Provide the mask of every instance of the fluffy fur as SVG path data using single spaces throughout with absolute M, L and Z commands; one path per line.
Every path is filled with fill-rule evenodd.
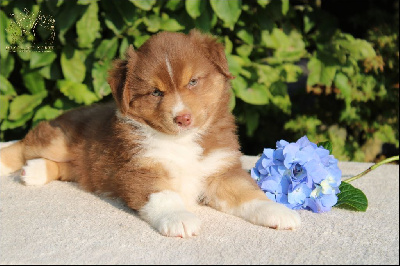
M 167 236 L 188 237 L 200 234 L 200 220 L 189 211 L 192 206 L 200 203 L 243 218 L 255 224 L 274 228 L 293 229 L 301 225 L 298 214 L 282 205 L 269 201 L 241 165 L 239 147 L 233 115 L 229 112 L 230 86 L 229 81 L 232 77 L 229 71 L 223 47 L 211 36 L 192 31 L 188 35 L 166 32 L 155 35 L 136 51 L 131 47 L 127 50 L 126 59 L 116 60 L 108 78 L 115 102 L 72 110 L 49 122 L 43 122 L 29 132 L 23 140 L 1 150 L 1 174 L 6 174 L 23 168 L 22 179 L 26 184 L 44 184 L 53 180 L 77 181 L 83 188 L 93 192 L 110 192 L 124 200 L 129 207 L 139 211 L 140 216 L 162 234 Z

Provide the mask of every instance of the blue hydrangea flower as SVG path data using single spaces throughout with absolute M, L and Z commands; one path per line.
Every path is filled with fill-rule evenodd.
M 309 141 L 307 137 L 304 136 L 294 143 L 290 143 L 282 139 L 276 143 L 276 149 L 264 149 L 263 153 L 253 169 L 251 169 L 251 177 L 256 180 L 258 185 L 265 193 L 269 199 L 283 204 L 292 209 L 307 209 L 316 212 L 325 212 L 330 210 L 337 202 L 337 195 L 341 181 L 341 170 L 337 167 L 338 160 L 334 156 L 330 155 L 328 150 Z

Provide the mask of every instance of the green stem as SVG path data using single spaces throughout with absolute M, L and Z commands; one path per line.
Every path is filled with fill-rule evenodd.
M 363 176 L 369 172 L 384 164 L 398 160 L 399 160 L 399 156 L 394 156 L 389 158 L 388 158 L 378 163 L 377 163 L 370 167 L 368 169 L 357 175 L 348 179 L 347 179 L 343 181 L 348 183 L 353 181 Z

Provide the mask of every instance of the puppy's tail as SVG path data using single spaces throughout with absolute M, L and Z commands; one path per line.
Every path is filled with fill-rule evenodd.
M 8 142 L 3 144 L 3 148 L 0 149 L 0 176 L 5 176 L 10 174 L 20 169 L 25 163 L 25 161 L 23 155 L 23 145 L 21 141 L 16 141 L 18 142 L 11 143 L 11 145 L 10 146 Z

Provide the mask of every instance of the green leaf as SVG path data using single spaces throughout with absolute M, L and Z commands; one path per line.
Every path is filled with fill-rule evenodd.
M 340 91 L 343 96 L 346 100 L 347 101 L 351 101 L 351 92 L 352 90 L 351 85 L 347 76 L 340 72 L 336 74 L 335 81 L 334 81 L 336 86 Z
M 257 0 L 257 3 L 264 8 L 266 6 L 272 1 L 270 0 Z
M 260 114 L 257 112 L 253 110 L 249 110 L 245 112 L 246 128 L 247 133 L 246 131 L 247 136 L 253 136 L 254 132 L 258 127 L 259 123 L 259 118 Z
M 306 135 L 309 136 L 315 136 L 317 130 L 322 123 L 319 119 L 315 116 L 297 115 L 295 119 L 289 120 L 289 121 L 285 123 L 284 128 L 285 130 L 289 130 L 293 132 L 296 132 L 302 136 Z
M 203 31 L 204 32 L 210 32 L 210 31 L 213 27 L 215 24 L 217 20 L 217 17 L 213 11 L 209 8 L 205 8 L 204 10 L 198 18 L 194 21 L 195 23 L 195 27 Z
M 205 9 L 206 5 L 206 1 L 202 0 L 186 0 L 185 3 L 185 7 L 188 14 L 194 19 L 195 19 L 200 16 Z
M 285 15 L 286 15 L 289 9 L 289 0 L 281 0 L 282 2 L 282 14 Z
M 156 0 L 130 0 L 133 4 L 143 10 L 149 11 L 156 2 Z
M 243 29 L 242 29 L 238 31 L 237 36 L 246 43 L 250 45 L 253 45 L 254 41 L 254 38 L 252 34 L 247 31 Z
M 253 46 L 245 44 L 244 45 L 238 46 L 236 49 L 237 54 L 242 57 L 246 57 L 250 56 L 251 53 L 253 49 Z
M 310 16 L 306 15 L 305 14 L 303 18 L 304 32 L 306 33 L 310 32 L 311 29 L 314 28 L 315 24 L 315 21 L 310 18 Z
M 185 1 L 179 0 L 168 0 L 166 4 L 165 5 L 166 8 L 172 11 L 175 11 L 179 9 L 183 6 L 184 2 Z
M 17 95 L 17 94 L 12 84 L 2 75 L 0 75 L 0 89 L 1 95 L 10 95 L 14 96 Z
M 33 126 L 34 126 L 39 122 L 43 120 L 47 120 L 47 121 L 55 118 L 59 116 L 62 112 L 62 110 L 57 109 L 53 108 L 49 105 L 44 105 L 46 106 L 43 106 L 37 110 L 33 118 Z
M 307 85 L 312 86 L 320 83 L 320 80 L 322 65 L 321 61 L 316 58 L 317 57 L 312 57 L 309 61 L 307 65 L 307 67 L 310 73 L 309 73 L 307 81 Z
M 139 35 L 141 36 L 136 36 L 134 40 L 134 45 L 137 49 L 139 47 L 152 36 L 148 35 Z
M 129 44 L 128 37 L 127 39 L 126 37 L 122 39 L 119 49 L 119 56 L 121 59 L 125 59 L 125 55 L 126 51 L 129 46 Z
M 26 127 L 27 122 L 31 119 L 33 115 L 33 111 L 30 112 L 24 115 L 19 119 L 15 121 L 4 120 L 1 124 L 0 130 L 4 131 L 8 129 L 14 129 L 18 127 Z
M 116 53 L 118 49 L 118 38 L 115 37 L 111 39 L 104 39 L 97 48 L 94 55 L 96 57 L 95 58 L 103 60 L 109 60 L 114 58 Z
M 7 118 L 9 103 L 9 98 L 11 97 L 4 95 L 0 95 L 0 120 L 3 120 Z
M 43 99 L 47 96 L 47 91 L 46 91 L 36 94 L 32 95 L 28 95 L 26 94 L 20 95 L 14 98 L 10 105 L 10 113 L 8 117 L 9 120 L 16 120 L 14 121 L 21 119 L 25 115 L 31 113 L 34 109 L 35 108 L 41 104 Z
M 72 27 L 76 21 L 81 15 L 84 10 L 85 10 L 86 6 L 81 5 L 77 5 L 72 1 L 65 1 L 59 9 L 60 9 L 60 11 L 55 19 L 56 23 L 55 22 L 55 26 L 58 30 L 58 34 L 57 35 L 62 44 L 66 44 L 65 33 Z
M 318 146 L 321 146 L 329 151 L 330 154 L 332 154 L 332 143 L 330 141 L 326 141 L 324 142 L 320 142 L 319 141 Z
M 334 78 L 338 67 L 335 65 L 326 65 L 318 59 L 314 57 L 312 57 L 309 62 L 308 64 L 308 68 L 310 72 L 308 77 L 307 84 L 310 86 L 317 85 L 315 84 L 324 85 L 328 87 L 331 87 Z
M 53 80 L 63 79 L 62 78 L 61 70 L 58 63 L 58 62 L 54 62 L 50 65 L 48 65 L 44 67 L 40 68 L 39 73 L 42 74 L 40 75 L 46 79 Z
M 267 30 L 263 30 L 261 34 L 261 38 L 262 42 L 267 48 L 276 49 L 283 47 L 287 47 L 290 46 L 290 40 L 288 36 L 284 33 L 282 29 L 276 28 L 275 27 L 271 33 Z
M 224 44 L 225 50 L 225 54 L 230 54 L 232 53 L 233 45 L 228 35 L 225 35 L 224 38 Z
M 63 4 L 64 0 L 55 0 L 51 1 L 45 1 L 46 6 L 52 14 L 56 15 L 58 13 L 59 9 L 59 7 Z
M 269 100 L 268 93 L 265 86 L 262 85 L 257 83 L 252 84 L 248 89 L 247 84 L 248 83 L 243 82 L 243 79 L 239 79 L 239 77 L 236 77 L 236 79 L 232 80 L 232 85 L 235 91 L 236 96 L 246 102 L 255 105 L 263 105 L 268 104 Z
M 162 30 L 175 32 L 173 31 L 179 31 L 184 29 L 186 27 L 182 25 L 175 19 L 166 17 L 163 17 L 161 20 L 160 29 Z
M 116 36 L 122 35 L 121 34 L 127 26 L 129 24 L 126 24 L 123 17 L 120 13 L 116 7 L 117 2 L 113 1 L 101 1 L 101 5 L 103 10 L 107 10 L 107 12 L 105 12 L 105 23 L 107 27 L 113 31 Z
M 363 192 L 359 189 L 354 187 L 350 184 L 346 182 L 342 182 L 340 186 L 339 187 L 340 193 L 337 194 L 338 198 L 338 200 L 335 206 L 333 207 L 337 207 L 356 211 L 360 211 L 364 212 L 366 211 L 368 206 L 368 202 L 367 198 Z
M 98 97 L 91 91 L 88 88 L 85 84 L 74 82 L 70 80 L 57 80 L 57 85 L 62 93 L 66 96 L 71 100 L 75 101 L 77 103 L 82 104 L 89 105 L 97 101 L 98 101 Z
M 39 71 L 30 71 L 25 69 L 21 69 L 21 73 L 24 85 L 28 90 L 30 93 L 35 94 L 41 92 L 46 91 L 45 82 L 42 76 Z
M 86 69 L 84 62 L 85 61 L 85 57 L 84 53 L 78 50 L 74 49 L 70 46 L 66 46 L 62 51 L 61 56 L 61 67 L 65 78 L 72 81 L 77 82 L 79 83 L 83 81 L 85 77 Z
M 161 24 L 161 19 L 159 16 L 155 15 L 151 15 L 149 16 L 144 18 L 144 24 L 147 26 L 147 30 L 154 33 L 160 30 Z
M 366 40 L 356 39 L 355 43 L 354 41 L 354 46 L 351 46 L 354 50 L 351 50 L 356 60 L 363 60 L 367 58 L 371 58 L 376 56 L 376 53 L 372 45 L 368 42 Z M 357 49 L 355 49 L 353 48 L 357 47 Z
M 14 69 L 15 61 L 14 57 L 12 53 L 8 53 L 5 57 L 1 56 L 0 60 L 0 64 L 1 74 L 2 75 L 7 79 Z
M 276 81 L 271 84 L 269 88 L 269 92 L 270 92 L 269 98 L 270 98 L 272 103 L 286 114 L 290 114 L 291 108 L 291 102 L 289 96 L 287 92 L 287 86 L 284 82 L 280 81 Z
M 179 9 L 184 5 L 184 1 L 180 0 L 167 0 L 169 1 L 164 1 L 162 2 L 166 2 L 165 6 L 168 10 L 175 11 Z
M 241 13 L 242 0 L 230 1 L 210 0 L 211 6 L 214 11 L 219 18 L 224 21 L 226 26 L 232 30 L 233 30 L 234 26 L 239 18 Z
M 283 63 L 282 68 L 277 67 L 279 68 L 277 69 L 281 69 L 283 73 L 282 72 L 282 76 L 285 82 L 291 83 L 293 82 L 297 82 L 301 74 L 303 73 L 302 68 L 296 65 L 289 63 L 286 64 L 284 64 Z
M 273 83 L 279 81 L 281 78 L 281 74 L 278 68 L 275 68 L 271 66 L 262 64 L 254 64 L 255 67 L 257 72 L 258 78 L 258 83 L 265 84 L 268 88 Z
M 9 46 L 6 36 L 7 35 L 6 28 L 8 27 L 9 21 L 3 10 L 0 10 L 0 33 L 1 31 L 0 38 L 0 54 L 2 58 L 3 58 L 7 57 L 8 53 L 6 47 Z
M 127 24 L 130 26 L 135 24 L 136 25 L 140 24 L 142 20 L 138 15 L 136 11 L 137 11 L 137 9 L 131 2 L 127 1 L 119 1 L 117 5 L 115 5 L 116 9 L 118 10 L 126 24 Z
M 98 62 L 94 63 L 92 71 L 93 84 L 94 90 L 96 94 L 100 99 L 110 94 L 111 90 L 109 85 L 107 81 L 107 72 L 110 66 L 110 61 L 106 61 L 104 62 Z
M 32 52 L 32 54 L 30 60 L 30 68 L 34 68 L 41 67 L 49 65 L 54 61 L 57 56 L 57 55 L 55 52 L 51 51 L 49 52 Z
M 19 58 L 25 61 L 29 61 L 31 57 L 32 53 L 28 51 L 24 51 L 23 49 L 18 49 L 17 52 Z M 26 43 L 22 45 L 17 46 L 19 47 L 18 48 L 31 46 Z
M 100 22 L 98 16 L 98 12 L 99 8 L 96 2 L 91 2 L 86 11 L 81 18 L 77 21 L 76 25 L 76 29 L 78 37 L 77 42 L 78 40 L 78 46 L 82 48 L 91 48 L 93 44 L 94 40 L 101 36 L 99 32 L 100 30 Z
M 240 57 L 235 55 L 228 54 L 226 55 L 230 72 L 235 76 L 237 76 L 240 74 L 245 63 L 243 59 L 243 58 Z
M 82 5 L 88 5 L 92 3 L 94 1 L 92 0 L 78 0 L 77 3 L 77 4 Z
M 339 45 L 339 47 L 345 50 L 347 50 L 345 51 L 351 55 L 349 56 L 353 58 L 356 60 L 363 60 L 367 58 L 371 58 L 376 56 L 376 53 L 374 49 L 370 43 L 365 40 L 360 39 L 356 39 L 352 36 L 348 34 L 342 34 L 340 39 L 334 41 L 335 44 Z

